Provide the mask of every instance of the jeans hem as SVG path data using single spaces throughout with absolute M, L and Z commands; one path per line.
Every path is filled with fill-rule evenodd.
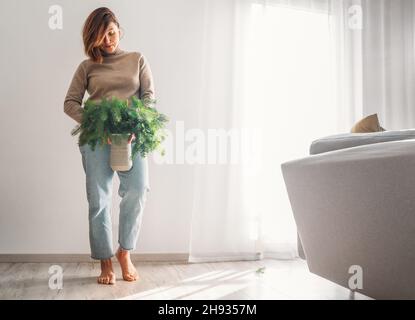
M 120 248 L 125 251 L 130 251 L 135 249 L 135 247 L 130 248 L 128 249 L 123 247 L 120 243 L 119 241 L 118 243 Z
M 105 260 L 110 259 L 115 256 L 113 255 L 115 254 L 112 254 L 108 257 L 96 257 L 92 255 L 90 257 L 95 260 Z

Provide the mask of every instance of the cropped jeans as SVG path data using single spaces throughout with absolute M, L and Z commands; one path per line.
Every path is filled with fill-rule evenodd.
M 111 146 L 108 144 L 101 146 L 97 144 L 93 152 L 88 143 L 82 146 L 78 146 L 82 156 L 82 163 L 86 176 L 86 192 L 89 208 L 89 237 L 91 252 L 91 258 L 99 260 L 108 259 L 114 256 L 112 234 L 111 210 L 112 198 L 112 190 L 114 171 L 110 165 L 110 150 Z M 148 174 L 148 165 L 147 158 L 142 158 L 139 152 L 133 162 L 132 168 L 127 171 L 116 171 L 119 177 L 120 183 L 118 193 L 121 198 L 119 218 L 118 243 L 121 248 L 127 250 L 134 250 L 136 246 L 142 219 L 147 194 L 150 190 Z M 132 140 L 132 148 L 136 142 Z

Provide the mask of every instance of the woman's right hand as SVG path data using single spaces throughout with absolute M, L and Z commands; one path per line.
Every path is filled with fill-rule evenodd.
M 107 143 L 111 145 L 111 141 L 109 137 L 107 139 Z

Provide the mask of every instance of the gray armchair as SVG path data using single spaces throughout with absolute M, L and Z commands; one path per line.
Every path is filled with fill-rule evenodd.
M 299 253 L 306 261 L 311 272 L 345 287 L 349 288 L 350 273 L 349 268 L 356 265 L 363 269 L 363 288 L 355 290 L 376 299 L 415 299 L 415 129 L 361 134 L 344 134 L 327 137 L 313 142 L 310 148 L 310 156 L 281 164 L 282 171 L 299 235 Z

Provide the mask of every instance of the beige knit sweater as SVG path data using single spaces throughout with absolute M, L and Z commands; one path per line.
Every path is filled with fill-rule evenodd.
M 89 59 L 83 60 L 76 69 L 71 82 L 64 101 L 64 112 L 73 119 L 81 124 L 81 110 L 85 91 L 87 91 L 91 100 L 97 101 L 105 97 L 110 99 L 114 96 L 120 99 L 127 99 L 134 95 L 141 99 L 148 98 L 155 99 L 155 93 L 151 69 L 149 64 L 144 55 L 139 52 L 127 52 L 118 47 L 114 53 L 104 55 L 104 60 L 102 64 L 96 63 Z

